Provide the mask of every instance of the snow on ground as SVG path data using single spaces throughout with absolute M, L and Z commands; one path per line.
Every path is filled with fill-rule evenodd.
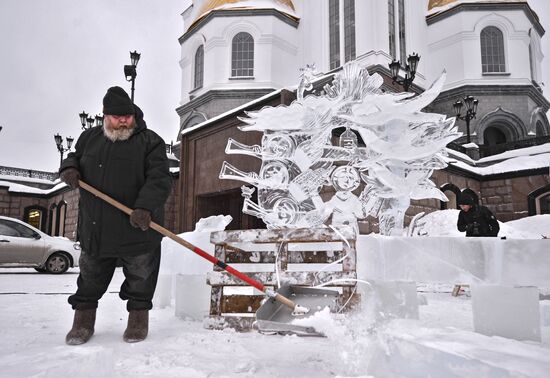
M 63 275 L 40 274 L 31 269 L 0 269 L 0 377 L 372 377 L 547 377 L 550 370 L 550 300 L 541 300 L 542 342 L 517 341 L 500 337 L 490 337 L 473 332 L 472 305 L 468 293 L 455 298 L 450 295 L 448 285 L 419 285 L 419 319 L 395 319 L 388 315 L 375 322 L 374 310 L 365 305 L 362 310 L 350 315 L 318 313 L 310 323 L 325 332 L 327 338 L 302 338 L 295 336 L 262 335 L 254 332 L 238 333 L 229 329 L 218 331 L 203 329 L 203 322 L 175 316 L 175 303 L 151 311 L 149 337 L 142 343 L 128 344 L 121 340 L 127 318 L 125 303 L 118 298 L 118 290 L 124 278 L 119 267 L 98 311 L 95 336 L 83 346 L 66 346 L 64 338 L 72 323 L 73 313 L 66 299 L 76 288 L 77 268 Z M 549 228 L 550 216 L 536 216 L 502 225 L 507 235 L 523 236 L 540 233 Z M 425 215 L 424 226 L 432 235 L 447 232 L 449 236 L 455 228 L 456 211 L 448 210 Z M 206 269 L 203 260 L 183 250 L 179 259 L 167 254 L 163 265 L 164 273 L 175 273 L 181 263 L 200 271 Z M 200 246 L 208 241 L 207 233 L 187 233 L 184 238 Z
M 123 343 L 122 337 L 127 317 L 124 304 L 117 296 L 118 288 L 123 278 L 121 270 L 117 269 L 113 283 L 100 303 L 95 334 L 90 342 L 82 346 L 65 346 L 64 337 L 72 323 L 72 312 L 66 301 L 68 294 L 75 290 L 76 270 L 61 276 L 43 275 L 27 269 L 0 269 L 0 305 L 3 310 L 0 316 L 0 377 L 294 377 L 331 377 L 402 376 L 404 366 L 414 376 L 520 376 L 544 377 L 550 368 L 550 333 L 547 326 L 542 344 L 480 335 L 472 332 L 470 301 L 467 296 L 453 297 L 446 293 L 422 293 L 428 304 L 420 306 L 420 320 L 393 320 L 374 325 L 366 311 L 350 317 L 334 315 L 323 322 L 333 324 L 326 329 L 328 338 L 302 338 L 295 336 L 273 336 L 254 333 L 238 333 L 231 330 L 215 331 L 203 329 L 201 321 L 186 320 L 175 317 L 173 307 L 151 310 L 150 335 L 145 342 L 134 344 Z
M 507 222 L 499 222 L 500 228 L 498 237 L 505 237 L 509 239 L 541 239 L 543 235 L 550 237 L 550 215 L 546 214 L 527 217 L 518 220 Z M 456 226 L 458 218 L 459 210 L 451 209 L 432 212 L 418 219 L 416 228 L 415 235 L 428 236 L 447 236 L 454 237 L 465 236 L 465 233 L 458 231 Z

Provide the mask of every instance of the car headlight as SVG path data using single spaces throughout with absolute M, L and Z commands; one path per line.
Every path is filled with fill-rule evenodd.
M 77 242 L 76 241 L 73 245 L 73 248 L 76 250 L 80 250 L 81 248 L 79 243 Z

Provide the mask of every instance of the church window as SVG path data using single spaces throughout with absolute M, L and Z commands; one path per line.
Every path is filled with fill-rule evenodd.
M 355 42 L 355 0 L 344 0 L 344 17 L 345 53 L 345 62 L 347 62 L 355 59 L 356 55 Z
M 199 88 L 203 86 L 204 68 L 204 49 L 203 45 L 200 45 L 196 51 L 195 55 L 194 80 L 194 89 Z
M 254 40 L 252 36 L 245 32 L 240 32 L 232 39 L 232 61 L 231 68 L 232 66 L 231 77 L 252 77 L 254 74 Z
M 396 45 L 395 22 L 395 0 L 388 0 L 388 18 L 389 40 L 389 52 L 391 56 L 395 59 L 396 55 Z
M 504 45 L 503 33 L 497 28 L 493 26 L 488 26 L 481 31 L 480 38 L 481 49 L 482 67 L 482 73 L 494 73 L 505 72 Z
M 405 11 L 405 5 L 404 0 L 388 0 L 388 23 L 389 53 L 393 59 L 400 60 L 405 63 L 407 59 L 406 50 L 406 34 Z
M 356 53 L 355 20 L 355 0 L 329 0 L 329 65 L 330 69 L 335 69 L 344 63 L 356 59 Z
M 339 16 L 339 0 L 329 0 L 329 30 L 330 68 L 331 69 L 337 68 L 340 64 L 340 47 Z
M 399 43 L 400 59 L 403 63 L 407 61 L 406 48 L 406 44 L 405 11 L 404 0 L 399 0 L 398 4 L 399 4 L 398 14 L 399 22 Z

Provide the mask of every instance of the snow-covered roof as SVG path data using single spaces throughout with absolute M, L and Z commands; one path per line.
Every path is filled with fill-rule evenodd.
M 230 115 L 235 114 L 257 103 L 259 103 L 265 100 L 273 97 L 278 94 L 284 89 L 290 90 L 294 90 L 296 87 L 286 87 L 270 92 L 263 96 L 248 102 L 238 107 L 229 110 L 205 121 L 185 129 L 181 132 L 181 136 L 187 134 L 208 125 L 213 123 L 216 121 L 226 117 Z
M 509 3 L 520 3 L 522 2 L 528 4 L 527 0 L 430 0 L 428 6 L 428 10 L 427 15 L 431 15 L 442 12 L 459 5 L 465 3 L 477 3 L 475 4 L 484 3 L 494 4 Z
M 47 189 L 42 189 L 20 184 L 15 183 L 7 181 L 0 180 L 0 187 L 7 187 L 9 192 L 14 193 L 37 194 L 44 195 L 48 195 L 57 191 L 68 186 L 63 182 L 59 182 L 51 188 Z
M 542 168 L 550 168 L 550 143 L 542 145 L 507 151 L 503 153 L 483 158 L 478 160 L 474 160 L 462 153 L 448 149 L 449 154 L 448 159 L 449 165 L 457 167 L 462 169 L 482 176 Z

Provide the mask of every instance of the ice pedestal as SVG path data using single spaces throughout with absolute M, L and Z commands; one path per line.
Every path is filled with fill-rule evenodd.
M 175 282 L 175 315 L 179 317 L 190 318 L 196 320 L 201 320 L 210 313 L 210 300 L 211 288 L 206 282 L 206 275 L 204 274 L 193 275 L 187 274 L 177 274 Z
M 481 285 L 475 284 L 470 286 L 472 299 L 474 330 L 479 333 L 490 336 L 500 336 L 520 340 L 531 340 L 541 342 L 541 337 L 539 303 L 539 295 L 537 287 L 509 287 L 494 285 Z
M 544 327 L 550 327 L 550 300 L 549 300 L 540 301 L 541 326 Z
M 156 288 L 153 299 L 153 304 L 155 308 L 164 308 L 171 305 L 172 293 L 172 279 L 173 275 L 169 274 L 163 274 L 159 274 Z
M 374 312 L 376 319 L 379 320 L 394 318 L 400 318 L 419 319 L 418 301 L 416 287 L 416 282 L 407 281 L 370 281 L 370 286 L 365 286 L 361 285 L 359 291 L 363 299 L 363 307 Z

